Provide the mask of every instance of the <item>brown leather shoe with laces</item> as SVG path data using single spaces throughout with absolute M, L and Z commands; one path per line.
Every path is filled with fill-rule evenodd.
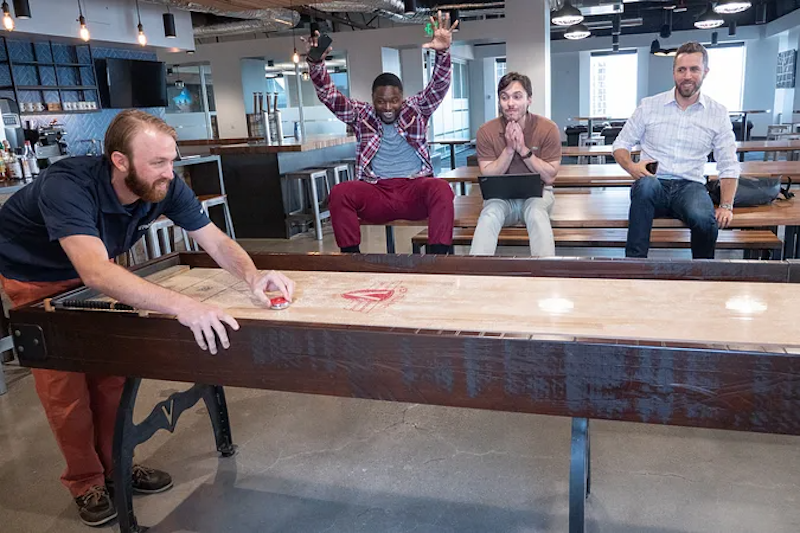
M 132 468 L 132 487 L 134 493 L 143 494 L 153 494 L 160 493 L 172 488 L 173 484 L 172 478 L 168 473 L 141 465 L 134 464 Z M 113 498 L 114 490 L 114 483 L 112 479 L 106 479 L 106 485 Z
M 98 486 L 93 486 L 84 494 L 75 498 L 79 511 L 80 518 L 83 523 L 90 526 L 99 526 L 107 523 L 117 517 L 117 512 L 106 488 Z

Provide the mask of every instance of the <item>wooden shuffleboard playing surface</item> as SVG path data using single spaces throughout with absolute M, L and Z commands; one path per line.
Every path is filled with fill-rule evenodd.
M 775 348 L 796 351 L 800 342 L 795 330 L 796 302 L 800 300 L 800 285 L 768 283 L 550 278 L 294 271 L 284 272 L 298 284 L 291 308 L 279 311 L 260 308 L 251 301 L 245 284 L 223 270 L 175 266 L 148 277 L 150 281 L 224 309 L 236 318 L 275 321 L 388 328 L 478 332 L 489 334 L 552 336 L 559 338 L 586 338 Z

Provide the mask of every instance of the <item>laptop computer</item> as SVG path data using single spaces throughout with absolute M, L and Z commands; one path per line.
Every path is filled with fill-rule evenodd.
M 544 185 L 539 174 L 510 174 L 490 176 L 480 176 L 478 180 L 482 196 L 484 200 L 493 199 L 501 199 L 505 200 L 520 199 L 525 199 L 533 197 L 542 197 Z

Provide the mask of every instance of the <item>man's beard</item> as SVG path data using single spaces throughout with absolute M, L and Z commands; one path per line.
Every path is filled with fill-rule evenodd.
M 166 196 L 169 189 L 168 186 L 161 190 L 161 185 L 165 183 L 169 185 L 169 179 L 163 178 L 156 181 L 151 185 L 149 185 L 139 177 L 134 166 L 132 164 L 130 170 L 125 179 L 126 186 L 136 195 L 146 202 L 155 203 L 162 201 Z
M 702 85 L 702 80 L 696 84 L 692 82 L 687 85 L 679 84 L 681 85 L 675 85 L 680 95 L 684 98 L 690 98 L 699 91 Z

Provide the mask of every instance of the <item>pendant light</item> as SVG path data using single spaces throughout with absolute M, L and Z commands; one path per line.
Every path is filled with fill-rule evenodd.
M 558 10 L 551 15 L 551 22 L 556 25 L 563 26 L 572 26 L 581 23 L 584 19 L 584 17 L 580 11 L 570 4 L 569 0 L 565 0 L 562 8 Z
M 31 19 L 31 12 L 29 2 L 29 0 L 13 0 L 14 9 L 15 17 L 18 19 Z
M 77 20 L 79 23 L 79 36 L 84 42 L 88 42 L 90 39 L 90 34 L 88 29 L 86 23 L 84 16 L 82 12 L 82 7 L 80 1 L 81 0 L 77 0 L 78 5 L 79 9 L 79 17 Z
M 565 38 L 572 40 L 578 40 L 586 38 L 590 36 L 591 32 L 588 27 L 583 24 L 576 24 L 569 27 L 565 33 Z
M 8 2 L 4 0 L 2 3 L 2 10 L 4 15 L 3 18 L 3 25 L 5 29 L 9 31 L 13 31 L 15 27 L 14 21 L 11 17 Z
M 724 24 L 724 21 L 721 16 L 715 13 L 710 3 L 708 3 L 706 10 L 698 19 L 694 24 L 695 27 L 699 29 L 711 29 L 716 28 Z
M 138 31 L 137 41 L 141 46 L 145 46 L 147 43 L 147 38 L 144 32 L 143 27 L 141 20 L 138 0 L 135 0 L 137 15 L 138 23 L 137 27 Z
M 167 5 L 167 12 L 163 14 L 164 34 L 166 38 L 176 38 L 176 32 L 175 19 L 173 15 L 170 10 L 169 5 Z
M 299 53 L 297 49 L 296 43 L 295 26 L 293 26 L 292 29 L 293 46 L 294 48 L 292 56 L 292 62 L 297 66 L 300 62 L 300 57 Z M 290 9 L 294 10 L 293 9 L 291 2 L 290 3 Z
M 733 14 L 742 12 L 750 8 L 752 4 L 750 0 L 719 0 L 713 9 L 717 14 Z

